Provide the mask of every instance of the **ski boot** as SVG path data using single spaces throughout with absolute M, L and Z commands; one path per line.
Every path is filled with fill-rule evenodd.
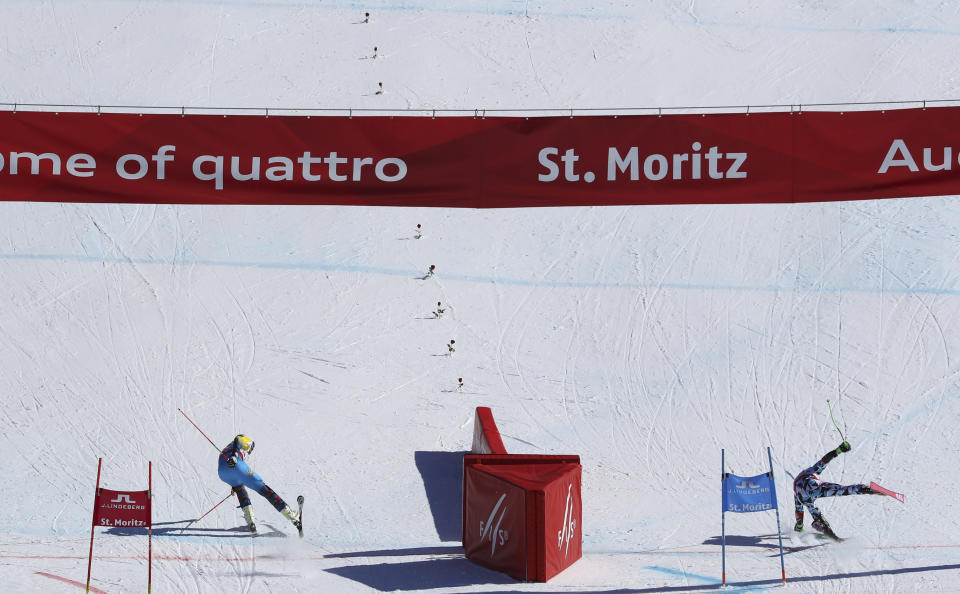
M 866 485 L 862 485 L 858 493 L 859 494 L 864 494 L 883 495 L 884 493 L 873 489 Z
M 253 513 L 252 506 L 247 506 L 242 508 L 248 529 L 255 537 L 257 534 L 257 530 Z
M 299 513 L 288 506 L 286 506 L 281 512 L 285 517 L 291 521 L 298 531 L 302 531 L 302 526 Z
M 812 524 L 812 528 L 817 531 L 834 540 L 839 542 L 841 540 L 834 532 L 824 517 L 814 518 Z
M 795 513 L 796 523 L 794 529 L 795 532 L 803 532 L 803 511 L 796 511 Z

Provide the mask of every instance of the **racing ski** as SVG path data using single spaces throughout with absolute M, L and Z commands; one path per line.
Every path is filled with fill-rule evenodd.
M 905 503 L 905 497 L 903 494 L 892 491 L 883 487 L 879 485 L 874 482 L 871 482 L 870 487 L 873 490 L 883 494 L 894 498 L 902 503 Z
M 303 530 L 302 523 L 303 521 L 302 514 L 304 499 L 302 495 L 297 496 L 298 510 L 298 516 L 299 520 L 296 524 L 296 528 L 298 529 L 299 537 L 303 539 Z

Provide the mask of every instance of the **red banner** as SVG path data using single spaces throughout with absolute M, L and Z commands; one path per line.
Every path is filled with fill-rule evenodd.
M 94 525 L 104 527 L 151 527 L 151 511 L 149 491 L 115 491 L 100 487 L 97 494 L 93 519 Z
M 100 483 L 102 464 L 102 458 L 98 460 L 98 465 L 88 560 L 88 569 L 86 585 L 87 591 L 91 591 L 91 582 L 94 536 L 96 527 L 146 527 L 148 536 L 148 594 L 151 590 L 152 578 L 152 522 L 151 518 L 152 462 L 148 462 L 148 489 L 144 491 L 117 491 L 101 488 Z
M 0 200 L 135 203 L 276 204 L 326 204 L 394 206 L 507 207 L 636 204 L 807 202 L 960 194 L 960 145 L 954 131 L 960 128 L 960 107 L 885 111 L 631 116 L 592 116 L 531 118 L 415 117 L 291 117 L 0 112 Z

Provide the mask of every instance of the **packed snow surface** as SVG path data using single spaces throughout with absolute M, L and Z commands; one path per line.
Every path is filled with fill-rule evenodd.
M 773 454 L 789 592 L 924 592 L 960 590 L 960 475 L 954 468 L 960 449 L 960 202 L 942 197 L 825 204 L 464 210 L 415 208 L 0 204 L 0 394 L 4 476 L 0 509 L 0 581 L 9 592 L 76 592 L 85 580 L 97 460 L 103 458 L 102 486 L 120 490 L 146 488 L 148 460 L 154 464 L 153 591 L 205 592 L 532 591 L 678 592 L 717 589 L 721 581 L 721 449 L 729 472 L 747 476 L 765 471 Z M 268 108 L 483 109 L 542 109 L 784 104 L 960 98 L 955 73 L 960 10 L 951 2 L 643 2 L 399 1 L 0 1 L 0 102 Z M 474 407 L 491 406 L 511 453 L 579 454 L 583 460 L 584 558 L 547 584 L 524 584 L 466 561 L 460 547 L 459 456 L 470 447 Z M 305 539 L 262 498 L 252 495 L 263 536 L 250 539 L 233 498 L 191 525 L 229 492 L 216 476 L 217 451 L 177 410 L 181 409 L 221 447 L 240 431 L 257 440 L 251 464 L 288 503 L 305 495 Z M 853 450 L 834 461 L 820 478 L 843 484 L 874 481 L 907 495 L 905 504 L 888 497 L 852 496 L 819 502 L 844 543 L 826 543 L 811 532 L 793 534 L 791 477 L 840 443 L 826 400 Z M 775 513 L 727 514 L 727 581 L 739 589 L 768 589 L 780 585 Z M 92 584 L 99 592 L 132 592 L 147 587 L 145 531 L 112 528 L 96 532 Z

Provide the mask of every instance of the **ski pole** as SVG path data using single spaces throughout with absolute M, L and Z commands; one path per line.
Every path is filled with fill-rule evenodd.
M 180 531 L 181 533 L 191 526 L 195 523 L 198 522 L 208 515 L 218 507 L 230 497 L 236 493 L 232 489 L 231 492 L 219 502 L 209 510 L 198 518 L 193 520 L 183 528 Z
M 830 399 L 827 399 L 828 409 L 830 412 L 830 416 L 833 423 L 835 427 L 838 431 L 840 433 L 841 437 L 844 442 L 846 441 L 844 436 L 837 423 L 834 417 L 830 403 Z
M 229 460 L 210 438 L 189 418 L 178 406 L 178 411 L 206 438 L 220 453 L 220 454 L 225 460 Z

